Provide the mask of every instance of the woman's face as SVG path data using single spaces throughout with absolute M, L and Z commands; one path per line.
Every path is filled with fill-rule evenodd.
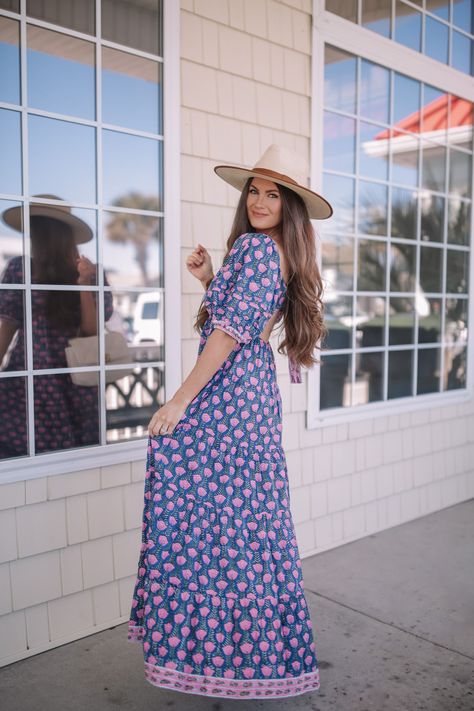
M 254 177 L 250 185 L 247 200 L 247 214 L 250 223 L 255 230 L 267 231 L 279 226 L 281 222 L 282 207 L 282 203 L 279 189 L 277 184 L 271 181 L 262 178 Z

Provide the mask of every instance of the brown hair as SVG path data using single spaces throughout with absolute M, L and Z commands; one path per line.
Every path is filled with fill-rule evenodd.
M 278 185 L 282 203 L 282 214 L 281 229 L 282 245 L 289 271 L 286 297 L 282 308 L 284 316 L 280 327 L 285 329 L 285 336 L 278 346 L 278 352 L 292 357 L 297 364 L 307 367 L 320 362 L 312 354 L 319 339 L 323 339 L 327 332 L 323 319 L 324 308 L 322 300 L 323 288 L 322 280 L 316 260 L 316 240 L 314 230 L 309 218 L 307 208 L 302 198 L 298 194 L 282 185 Z M 224 260 L 226 259 L 236 239 L 242 234 L 256 232 L 249 222 L 247 212 L 247 197 L 253 177 L 249 177 L 243 189 L 236 210 L 230 234 L 227 240 Z M 209 315 L 202 300 L 193 327 L 200 333 Z

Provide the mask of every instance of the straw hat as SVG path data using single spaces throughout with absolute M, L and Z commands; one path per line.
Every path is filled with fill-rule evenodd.
M 311 219 L 328 219 L 333 213 L 333 209 L 329 202 L 322 196 L 306 187 L 308 181 L 309 171 L 308 165 L 303 157 L 287 148 L 275 144 L 271 144 L 252 168 L 242 168 L 237 166 L 221 165 L 215 166 L 214 170 L 217 175 L 232 186 L 241 191 L 249 177 L 260 177 L 284 186 L 294 191 L 302 198 L 306 205 Z
M 69 225 L 73 230 L 74 237 L 76 244 L 84 243 L 93 239 L 93 233 L 90 227 L 81 219 L 72 214 L 71 207 L 64 205 L 53 205 L 37 203 L 30 203 L 29 211 L 30 217 L 35 216 L 44 216 L 56 219 Z M 2 216 L 4 222 L 17 231 L 22 231 L 22 219 L 21 206 L 6 209 Z M 32 196 L 38 198 L 56 200 L 62 199 L 54 195 L 44 194 Z

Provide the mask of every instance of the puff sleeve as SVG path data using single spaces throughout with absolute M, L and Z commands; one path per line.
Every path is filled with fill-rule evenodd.
M 226 332 L 240 343 L 247 343 L 259 336 L 274 311 L 280 277 L 279 255 L 273 239 L 262 233 L 245 233 L 237 238 L 225 262 L 211 283 L 206 295 L 205 304 L 210 314 L 211 326 Z

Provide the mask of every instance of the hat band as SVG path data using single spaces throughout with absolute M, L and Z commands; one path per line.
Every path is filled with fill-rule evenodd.
M 258 172 L 284 181 L 289 182 L 295 185 L 300 185 L 297 181 L 290 177 L 284 174 L 282 174 L 272 170 L 258 167 L 251 169 L 255 172 L 259 171 Z

